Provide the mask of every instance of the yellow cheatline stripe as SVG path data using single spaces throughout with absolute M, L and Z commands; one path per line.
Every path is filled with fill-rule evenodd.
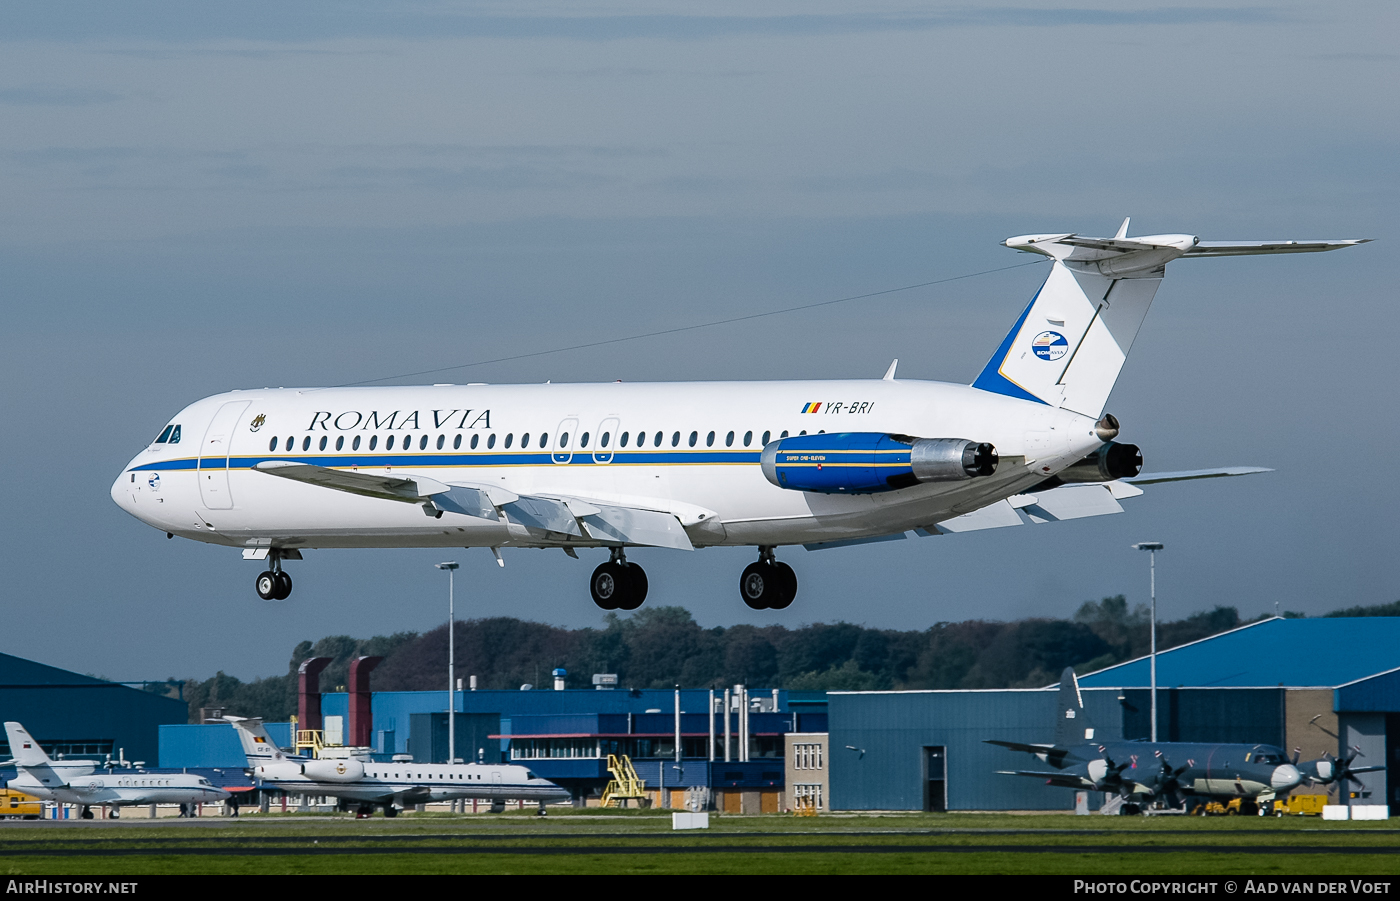
M 782 468 L 895 468 L 908 465 L 899 463 L 836 463 L 818 461 L 814 462 L 792 463 L 778 464 Z

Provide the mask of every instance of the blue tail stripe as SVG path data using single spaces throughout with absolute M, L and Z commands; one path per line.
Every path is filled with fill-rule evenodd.
M 1044 404 L 1044 400 L 1028 392 L 1003 376 L 999 370 L 1030 313 L 1044 288 L 1042 284 L 990 360 L 973 383 L 972 387 L 1003 395 Z

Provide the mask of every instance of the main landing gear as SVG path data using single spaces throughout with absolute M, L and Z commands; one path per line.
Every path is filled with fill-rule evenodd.
M 646 598 L 648 583 L 645 573 L 639 565 L 627 561 L 621 547 L 612 549 L 610 560 L 596 568 L 590 579 L 590 592 L 596 605 L 605 610 L 634 610 L 640 607 Z
M 784 609 L 792 603 L 797 593 L 797 578 L 791 567 L 774 559 L 773 547 L 759 547 L 760 559 L 746 567 L 741 576 L 740 583 L 741 596 L 746 605 L 755 610 L 768 609 Z
M 260 574 L 257 578 L 255 584 L 257 593 L 262 600 L 269 601 L 275 600 L 280 601 L 288 598 L 292 589 L 292 581 L 289 575 L 282 570 L 280 549 L 272 548 L 268 557 L 271 569 Z

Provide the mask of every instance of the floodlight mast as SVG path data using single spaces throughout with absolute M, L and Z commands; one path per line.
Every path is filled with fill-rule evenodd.
M 1150 740 L 1155 743 L 1158 739 L 1156 643 L 1155 584 L 1155 552 L 1164 549 L 1164 544 L 1160 542 L 1142 542 L 1132 545 L 1133 549 L 1144 550 L 1150 553 L 1150 678 L 1150 705 L 1151 711 Z
M 448 571 L 449 577 L 449 641 L 448 668 L 449 672 L 448 717 L 449 764 L 456 763 L 455 746 L 455 693 L 456 689 L 455 674 L 455 645 L 454 574 L 459 565 L 455 562 L 445 562 L 434 565 L 440 570 Z

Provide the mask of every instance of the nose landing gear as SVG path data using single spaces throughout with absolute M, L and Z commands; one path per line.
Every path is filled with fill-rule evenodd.
M 596 605 L 605 610 L 634 610 L 640 607 L 644 601 L 648 590 L 648 582 L 644 571 L 638 564 L 627 562 L 623 548 L 612 548 L 610 560 L 596 568 L 590 579 L 590 593 Z
M 292 589 L 292 581 L 289 575 L 282 570 L 281 561 L 282 557 L 279 549 L 272 548 L 268 557 L 271 569 L 260 574 L 256 579 L 255 586 L 258 596 L 265 601 L 284 600 L 288 598 Z
M 794 571 L 787 564 L 776 561 L 772 547 L 759 547 L 760 559 L 746 567 L 740 578 L 740 592 L 744 603 L 752 609 L 784 609 L 792 603 L 797 593 L 797 580 Z

